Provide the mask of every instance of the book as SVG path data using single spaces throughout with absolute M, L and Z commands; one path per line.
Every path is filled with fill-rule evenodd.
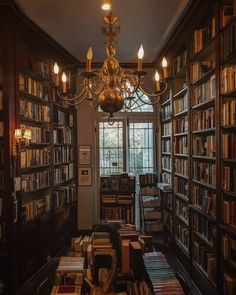
M 122 261 L 122 272 L 125 273 L 129 273 L 130 267 L 129 258 L 130 260 L 129 253 L 129 246 L 130 240 L 122 239 L 121 242 L 122 244 L 121 245 Z
M 57 286 L 53 286 L 53 288 L 51 292 L 51 295 L 81 295 L 81 286 L 75 285 L 77 286 L 73 285 L 61 285 Z

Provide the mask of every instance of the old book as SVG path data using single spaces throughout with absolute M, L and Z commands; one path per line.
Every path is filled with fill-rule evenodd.
M 122 255 L 122 272 L 125 273 L 129 273 L 130 266 L 129 259 L 129 245 L 130 241 L 125 239 L 123 240 L 122 241 L 121 251 Z
M 61 257 L 57 270 L 58 273 L 67 273 L 74 272 L 72 273 L 80 272 L 84 273 L 84 257 Z
M 4 123 L 2 122 L 0 122 L 0 137 L 3 137 L 4 135 Z
M 4 110 L 3 109 L 3 92 L 0 88 L 0 111 Z
M 53 286 L 53 288 L 51 292 L 51 295 L 80 295 L 81 293 L 81 286 L 75 285 L 77 286 L 73 285 L 60 285 L 58 286 Z

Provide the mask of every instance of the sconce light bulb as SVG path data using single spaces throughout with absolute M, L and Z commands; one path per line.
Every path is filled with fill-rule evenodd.
M 54 67 L 54 73 L 57 74 L 59 73 L 59 67 L 57 63 L 58 62 L 55 62 Z
M 156 82 L 160 81 L 160 76 L 157 70 L 155 73 L 155 80 Z
M 162 62 L 162 67 L 165 68 L 166 68 L 168 64 L 166 59 L 167 58 L 163 57 Z
M 67 77 L 65 73 L 66 72 L 63 72 L 62 77 L 62 82 L 65 83 L 67 82 Z

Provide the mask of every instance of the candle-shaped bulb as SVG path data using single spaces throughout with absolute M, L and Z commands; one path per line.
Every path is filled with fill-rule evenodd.
M 59 67 L 57 63 L 58 62 L 55 62 L 54 67 L 53 69 L 55 74 L 58 74 L 59 72 Z
M 156 88 L 157 91 L 160 91 L 160 76 L 157 70 L 155 73 Z
M 67 91 L 67 77 L 64 71 L 61 78 L 62 78 L 63 86 L 62 84 L 62 88 L 64 93 L 68 92 Z
M 62 82 L 65 83 L 67 82 L 67 78 L 65 72 L 63 72 L 62 77 Z
M 160 81 L 160 76 L 157 70 L 155 73 L 155 80 L 156 82 Z
M 138 52 L 138 71 L 142 71 L 142 61 L 144 54 L 144 50 L 142 44 L 141 45 Z
M 55 86 L 59 86 L 59 74 L 58 76 L 59 71 L 59 67 L 56 61 L 53 68 L 53 70 L 52 81 Z
M 143 59 L 144 55 L 144 50 L 142 44 L 141 45 L 138 52 L 138 57 L 139 59 Z
M 91 62 L 93 55 L 92 47 L 89 47 L 89 48 L 87 52 L 87 60 L 86 67 L 86 71 L 90 72 L 91 70 Z
M 167 67 L 168 65 L 167 61 L 165 57 L 163 57 L 162 61 L 162 65 L 164 73 L 164 74 L 165 79 L 168 75 Z
M 87 59 L 90 60 L 92 59 L 93 55 L 92 47 L 89 47 L 88 51 L 87 52 Z

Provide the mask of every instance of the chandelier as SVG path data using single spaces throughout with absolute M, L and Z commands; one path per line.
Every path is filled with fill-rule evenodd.
M 56 61 L 53 70 L 53 83 L 57 90 L 57 94 L 60 99 L 69 105 L 76 106 L 80 105 L 84 101 L 88 100 L 93 108 L 99 108 L 109 114 L 108 123 L 112 125 L 114 122 L 114 113 L 118 112 L 123 109 L 125 111 L 132 111 L 132 108 L 139 107 L 146 104 L 151 105 L 157 104 L 161 95 L 167 90 L 167 79 L 168 73 L 167 62 L 164 56 L 162 62 L 163 74 L 162 78 L 156 69 L 155 76 L 156 91 L 152 92 L 146 91 L 143 86 L 143 82 L 142 78 L 148 73 L 143 70 L 142 62 L 143 64 L 144 50 L 141 44 L 138 54 L 137 70 L 123 69 L 120 65 L 116 55 L 116 39 L 120 33 L 119 18 L 112 14 L 112 5 L 111 0 L 104 0 L 102 3 L 102 9 L 108 11 L 108 15 L 104 16 L 103 21 L 106 27 L 102 27 L 102 33 L 107 37 L 106 46 L 106 57 L 101 68 L 92 70 L 92 60 L 93 54 L 91 46 L 87 51 L 86 71 L 81 73 L 82 79 L 81 91 L 77 94 L 72 93 L 67 86 L 67 77 L 64 71 L 61 76 L 62 86 L 59 86 L 59 74 L 60 70 Z M 150 100 L 148 102 L 140 96 L 140 92 L 148 96 Z

